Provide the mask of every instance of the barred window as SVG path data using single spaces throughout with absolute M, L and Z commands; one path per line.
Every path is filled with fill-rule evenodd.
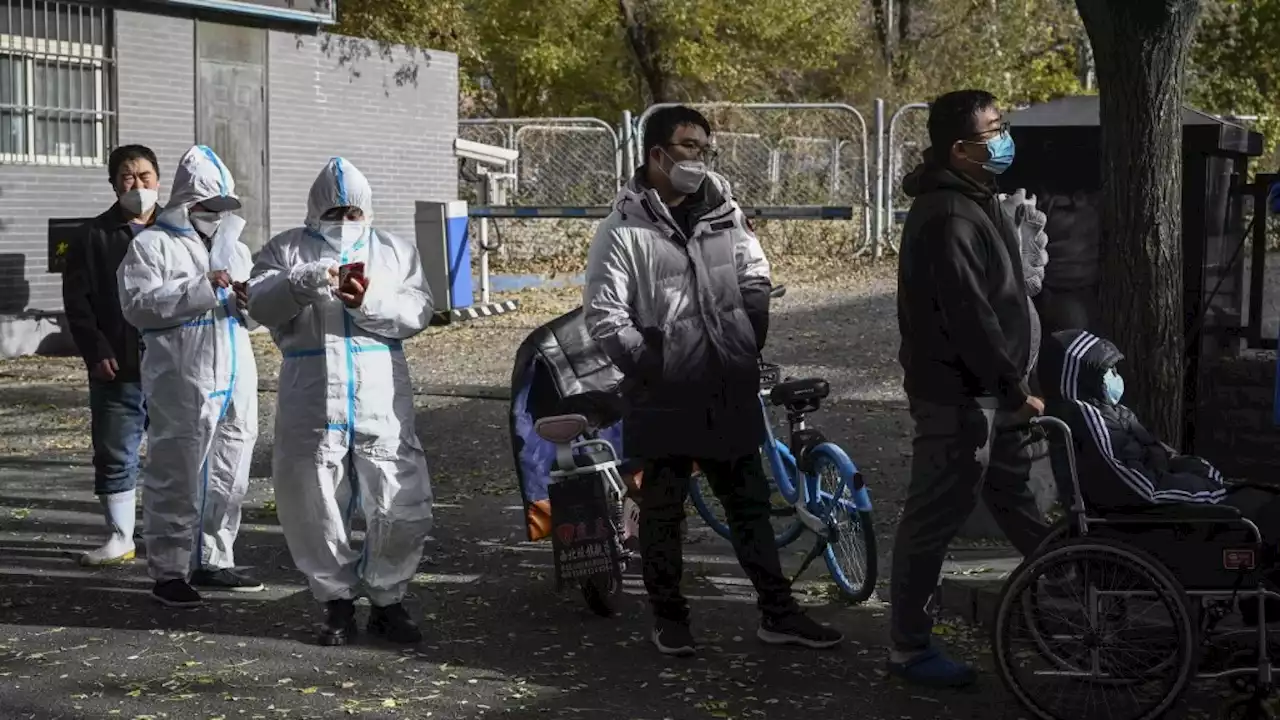
M 0 0 L 0 163 L 85 166 L 104 165 L 113 140 L 114 100 L 114 69 L 110 10 L 74 3 L 33 0 Z

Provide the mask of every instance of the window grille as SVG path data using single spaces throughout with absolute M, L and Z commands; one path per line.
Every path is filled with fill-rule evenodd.
M 0 163 L 69 166 L 103 166 L 114 139 L 115 100 L 113 32 L 111 10 L 74 3 L 37 0 L 0 0 Z

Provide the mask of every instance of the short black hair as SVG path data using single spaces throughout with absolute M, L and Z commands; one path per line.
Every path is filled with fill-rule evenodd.
M 702 113 L 688 106 L 678 105 L 663 108 L 654 112 L 645 122 L 643 140 L 644 157 L 647 158 L 652 149 L 669 143 L 679 127 L 686 125 L 700 126 L 710 136 L 712 132 L 710 123 Z
M 980 111 L 996 106 L 996 97 L 987 91 L 970 89 L 950 92 L 937 97 L 929 106 L 928 131 L 931 145 L 935 152 L 945 157 L 951 146 L 958 141 L 973 137 L 976 133 L 975 118 Z
M 158 176 L 159 166 L 155 153 L 148 147 L 137 144 L 118 146 L 110 154 L 108 162 L 109 181 L 114 184 L 121 165 L 135 160 L 144 159 L 150 162 Z

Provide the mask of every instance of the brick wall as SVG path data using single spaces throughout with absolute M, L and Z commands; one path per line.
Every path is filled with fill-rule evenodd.
M 194 23 L 191 19 L 118 11 L 116 15 L 119 95 L 118 110 L 120 144 L 144 144 L 154 151 L 160 164 L 160 203 L 167 202 L 176 164 L 195 141 L 195 124 Z M 104 184 L 107 203 L 112 199 L 111 189 Z
M 269 121 L 270 225 L 273 235 L 299 225 L 305 216 L 308 190 L 329 157 L 341 155 L 359 167 L 373 187 L 376 224 L 411 240 L 415 200 L 448 200 L 457 198 L 457 168 L 452 146 L 457 130 L 458 84 L 456 55 L 433 51 L 411 51 L 399 46 L 383 52 L 376 44 L 339 36 L 302 36 L 273 31 L 269 40 Z
M 309 186 L 329 156 L 344 155 L 364 171 L 375 188 L 375 213 L 384 228 L 412 238 L 415 200 L 445 200 L 457 197 L 457 170 L 452 147 L 457 127 L 457 60 L 452 54 L 392 48 L 385 50 L 367 42 L 333 36 L 306 36 L 272 30 L 268 42 L 268 162 L 271 230 L 278 233 L 302 221 Z M 161 202 L 166 200 L 176 162 L 195 139 L 194 22 L 189 18 L 116 11 L 119 142 L 142 143 L 156 151 L 161 167 Z M 61 276 L 47 273 L 47 222 L 50 217 L 95 216 L 114 200 L 104 167 L 63 167 L 0 164 L 0 316 L 32 311 L 61 312 Z
M 1203 370 L 1197 419 L 1196 453 L 1209 459 L 1228 477 L 1270 480 L 1280 479 L 1280 429 L 1272 425 L 1276 358 L 1274 352 L 1256 351 L 1244 354 L 1240 357 L 1222 357 L 1202 365 Z
M 94 216 L 106 209 L 114 200 L 105 167 L 55 167 L 24 165 L 0 165 L 0 299 L 0 314 L 12 314 L 24 310 L 52 312 L 61 311 L 61 276 L 47 273 L 47 222 L 50 217 Z M 162 201 L 167 194 L 172 168 L 194 137 L 193 102 L 193 24 L 190 20 L 128 12 L 117 12 L 117 32 L 119 93 L 118 124 L 120 143 L 145 143 L 156 151 L 162 167 Z

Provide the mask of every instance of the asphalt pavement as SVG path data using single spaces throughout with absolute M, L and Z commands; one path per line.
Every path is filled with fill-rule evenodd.
M 700 654 L 694 659 L 663 658 L 647 643 L 648 622 L 638 576 L 628 576 L 620 616 L 607 620 L 591 615 L 575 592 L 555 593 L 549 545 L 524 541 L 515 491 L 444 479 L 437 482 L 437 527 L 407 603 L 424 626 L 426 641 L 412 650 L 376 644 L 362 635 L 355 645 L 335 649 L 315 646 L 311 631 L 322 615 L 293 566 L 273 512 L 269 483 L 256 478 L 238 544 L 239 562 L 257 572 L 268 588 L 260 594 L 207 594 L 203 608 L 173 611 L 151 601 L 144 561 L 95 571 L 78 566 L 76 556 L 101 540 L 101 519 L 84 458 L 0 458 L 0 716 L 7 720 L 283 718 L 587 718 L 641 720 L 720 718 L 978 718 L 998 720 L 1020 717 L 1012 699 L 990 673 L 973 692 L 931 692 L 902 686 L 882 672 L 887 607 L 877 599 L 854 608 L 835 600 L 820 563 L 797 585 L 800 598 L 814 616 L 846 632 L 845 647 L 826 652 L 767 647 L 756 641 L 754 597 L 727 544 L 692 518 L 687 548 L 686 592 L 691 599 Z M 982 663 L 985 639 L 946 625 L 940 639 Z

